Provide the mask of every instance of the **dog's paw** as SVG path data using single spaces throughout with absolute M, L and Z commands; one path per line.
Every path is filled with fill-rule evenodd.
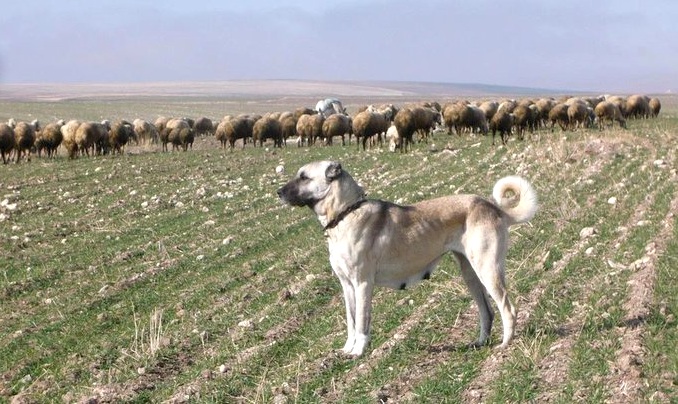
M 352 354 L 349 350 L 349 352 L 342 350 L 333 350 L 331 356 L 332 356 L 338 359 L 351 360 L 357 358 L 357 356 Z
M 483 348 L 488 343 L 478 340 L 476 340 L 466 345 L 467 349 L 472 350 L 477 350 Z
M 497 351 L 501 351 L 507 349 L 509 345 L 508 342 L 504 343 L 494 346 L 493 349 Z

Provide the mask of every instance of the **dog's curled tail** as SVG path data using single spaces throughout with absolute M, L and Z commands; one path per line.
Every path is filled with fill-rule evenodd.
M 522 177 L 516 176 L 508 176 L 500 179 L 494 186 L 492 195 L 496 203 L 504 212 L 509 217 L 513 224 L 526 222 L 532 219 L 536 212 L 538 207 L 538 202 L 536 193 L 530 183 Z

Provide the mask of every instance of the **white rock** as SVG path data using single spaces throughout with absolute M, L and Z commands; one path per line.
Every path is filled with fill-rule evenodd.
M 592 255 L 594 250 L 594 248 L 592 247 L 590 247 L 586 249 L 585 254 L 588 256 Z
M 597 231 L 592 227 L 585 227 L 579 232 L 580 239 L 585 239 L 590 237 L 597 233 Z
M 607 203 L 612 205 L 616 205 L 617 201 L 617 198 L 615 197 L 610 197 L 607 202 Z
M 223 364 L 219 366 L 219 372 L 223 374 L 224 372 L 225 374 L 228 369 L 229 368 L 225 367 L 227 366 Z
M 249 320 L 244 320 L 238 323 L 238 326 L 242 328 L 251 328 L 252 326 L 252 321 L 248 319 Z
M 283 165 L 278 165 L 275 170 L 276 173 L 279 174 L 283 174 L 285 171 L 285 169 Z

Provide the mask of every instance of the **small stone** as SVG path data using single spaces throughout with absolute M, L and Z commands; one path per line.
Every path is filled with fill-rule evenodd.
M 242 328 L 251 328 L 252 326 L 252 321 L 248 319 L 249 320 L 244 320 L 238 323 L 238 326 Z
M 585 239 L 590 237 L 597 233 L 597 231 L 592 227 L 585 227 L 579 232 L 580 239 Z
M 610 197 L 607 202 L 608 204 L 612 205 L 616 205 L 617 201 L 617 198 L 615 197 Z

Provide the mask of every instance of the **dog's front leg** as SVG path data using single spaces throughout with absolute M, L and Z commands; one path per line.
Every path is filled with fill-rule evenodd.
M 354 336 L 355 342 L 350 354 L 356 356 L 361 356 L 369 342 L 369 337 L 371 317 L 372 301 L 373 290 L 374 286 L 373 282 L 363 281 L 359 281 L 355 286 L 355 332 Z
M 351 354 L 351 352 L 355 343 L 355 322 L 356 314 L 355 291 L 351 282 L 342 276 L 338 276 L 340 280 L 343 292 L 345 304 L 346 314 L 347 335 L 347 339 L 342 351 L 346 354 Z

